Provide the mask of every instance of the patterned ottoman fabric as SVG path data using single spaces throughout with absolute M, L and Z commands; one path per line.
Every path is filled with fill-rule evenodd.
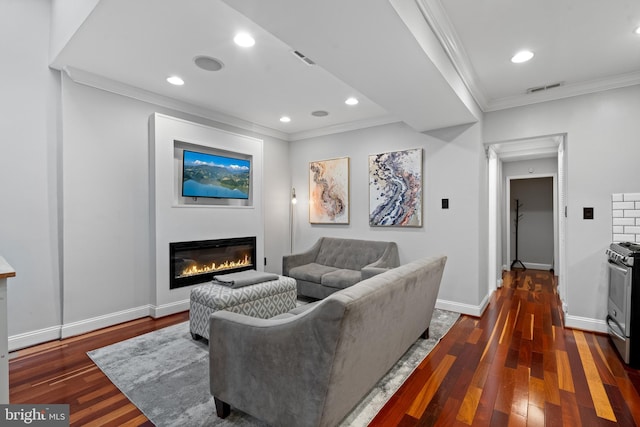
M 296 307 L 297 291 L 295 278 L 280 276 L 278 280 L 270 281 L 235 289 L 222 285 L 211 283 L 200 285 L 192 289 L 190 295 L 190 330 L 192 335 L 209 339 L 209 318 L 212 313 L 219 310 L 224 310 L 260 318 L 269 318 L 286 312 Z

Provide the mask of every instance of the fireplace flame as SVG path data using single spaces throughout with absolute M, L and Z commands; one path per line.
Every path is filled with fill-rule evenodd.
M 181 274 L 177 278 L 192 276 L 206 273 L 215 272 L 233 269 L 252 265 L 249 255 L 245 255 L 243 259 L 238 260 L 234 261 L 226 261 L 222 263 L 218 264 L 216 262 L 206 265 L 192 265 L 184 269 Z

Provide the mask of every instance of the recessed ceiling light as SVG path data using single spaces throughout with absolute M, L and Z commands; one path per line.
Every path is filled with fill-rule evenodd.
M 517 53 L 511 58 L 511 62 L 516 63 L 521 63 L 529 61 L 534 56 L 533 52 L 526 50 L 524 50 Z
M 356 105 L 359 103 L 358 99 L 354 97 L 351 97 L 345 100 L 345 104 L 349 105 L 351 106 Z
M 224 64 L 219 60 L 215 58 L 207 56 L 196 56 L 193 60 L 196 65 L 200 68 L 207 71 L 217 71 L 223 68 Z
M 285 123 L 289 123 L 291 120 L 291 118 L 287 116 L 282 116 L 280 119 L 281 122 Z
M 640 35 L 640 26 L 638 26 L 635 30 L 634 32 L 636 35 Z
M 324 110 L 318 110 L 314 111 L 310 114 L 316 117 L 325 117 L 329 115 L 329 112 L 328 112 Z
M 255 44 L 255 40 L 252 36 L 247 33 L 238 33 L 234 38 L 234 42 L 238 45 L 242 47 L 250 47 L 254 45 Z
M 171 83 L 170 84 L 179 86 L 184 85 L 184 80 L 181 78 L 177 76 L 171 76 L 167 78 L 167 82 Z

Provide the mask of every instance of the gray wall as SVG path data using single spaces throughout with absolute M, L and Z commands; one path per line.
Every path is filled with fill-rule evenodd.
M 17 272 L 17 277 L 8 280 L 8 330 L 10 336 L 54 326 L 46 335 L 52 339 L 57 336 L 56 326 L 61 323 L 60 265 L 61 255 L 59 221 L 60 198 L 58 130 L 59 74 L 48 69 L 49 29 L 50 2 L 33 0 L 21 1 L 2 1 L 0 17 L 0 56 L 4 59 L 0 91 L 2 98 L 0 105 L 0 130 L 2 137 L 0 163 L 0 253 Z
M 488 294 L 487 273 L 487 212 L 486 201 L 487 185 L 486 158 L 480 139 L 480 123 L 458 130 L 454 136 L 438 137 L 416 132 L 402 122 L 349 132 L 304 140 L 291 143 L 292 181 L 298 196 L 295 214 L 295 251 L 307 250 L 320 236 L 329 236 L 391 241 L 398 243 L 402 263 L 428 255 L 445 254 L 449 257 L 439 295 L 439 306 L 478 315 Z M 424 165 L 423 228 L 370 227 L 368 222 L 369 202 L 368 175 L 368 156 L 372 154 L 422 147 Z M 315 225 L 309 223 L 308 208 L 309 181 L 308 174 L 309 162 L 339 157 L 350 157 L 350 225 Z M 446 210 L 441 209 L 441 198 L 449 198 L 450 208 Z
M 565 300 L 568 310 L 566 325 L 602 331 L 606 314 L 607 276 L 604 252 L 611 240 L 611 193 L 640 192 L 640 169 L 637 164 L 640 157 L 640 145 L 637 140 L 640 133 L 640 85 L 634 86 L 517 108 L 487 113 L 485 117 L 483 132 L 485 141 L 501 141 L 546 135 L 567 133 L 567 199 L 566 274 L 567 294 Z M 582 220 L 582 207 L 595 207 L 594 220 Z

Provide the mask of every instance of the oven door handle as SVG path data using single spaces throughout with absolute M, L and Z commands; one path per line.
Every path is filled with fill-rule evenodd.
M 623 274 L 626 275 L 629 273 L 629 268 L 627 268 L 623 267 L 616 263 L 610 260 L 609 259 L 609 264 L 610 268 L 614 269 Z
M 618 323 L 609 315 L 607 315 L 607 319 L 606 320 L 607 324 L 609 327 L 609 331 L 619 339 L 623 341 L 626 341 L 626 337 L 624 337 L 620 331 L 621 331 L 621 329 Z

